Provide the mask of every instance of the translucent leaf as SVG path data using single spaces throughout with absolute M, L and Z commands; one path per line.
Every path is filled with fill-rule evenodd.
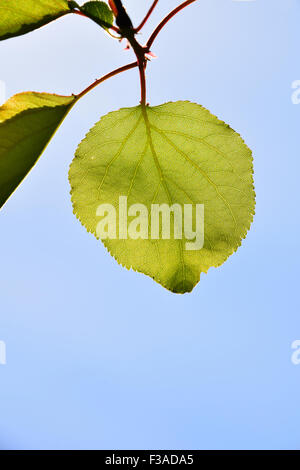
M 36 93 L 30 92 L 16 95 L 9 99 L 4 105 L 0 107 L 0 208 L 4 204 L 33 166 L 47 145 L 49 141 L 77 99 L 72 96 L 61 96 L 43 93 Z
M 98 24 L 105 29 L 110 28 L 113 24 L 114 19 L 113 14 L 107 4 L 102 1 L 94 0 L 95 1 L 90 1 L 85 4 L 79 9 Z
M 22 35 L 41 27 L 54 20 L 66 14 L 71 12 L 71 10 L 67 0 L 0 0 L 0 40 Z
M 102 204 L 110 204 L 116 211 L 116 239 L 112 238 L 114 231 L 113 225 L 109 238 L 102 236 L 103 242 L 111 254 L 124 266 L 146 274 L 174 293 L 190 292 L 200 279 L 201 272 L 206 273 L 211 266 L 218 267 L 239 247 L 249 228 L 253 218 L 255 203 L 253 179 L 252 154 L 239 135 L 201 106 L 188 102 L 176 102 L 154 107 L 121 109 L 102 118 L 89 133 L 79 146 L 70 168 L 69 175 L 74 212 L 88 231 L 99 237 L 99 224 L 108 213 L 104 212 Z M 194 208 L 192 219 L 194 229 L 197 223 L 196 206 L 204 207 L 204 229 L 202 246 L 190 240 L 190 233 L 183 233 L 182 239 L 175 239 L 175 231 L 179 226 L 178 218 L 171 212 L 171 225 L 176 222 L 171 239 L 164 239 L 161 225 L 158 239 L 152 238 L 153 220 L 150 216 L 153 204 L 166 204 L 169 208 L 174 204 L 179 204 L 183 211 L 187 207 Z M 128 216 L 127 227 L 127 239 L 121 239 L 124 235 L 124 219 L 119 217 L 124 211 L 123 201 L 127 199 L 128 211 L 135 204 L 141 204 L 147 208 L 148 237 L 134 239 L 134 230 L 130 231 L 130 225 L 136 218 Z

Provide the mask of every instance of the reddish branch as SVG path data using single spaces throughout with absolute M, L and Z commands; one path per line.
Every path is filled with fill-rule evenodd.
M 138 62 L 134 62 L 119 68 L 107 74 L 99 79 L 98 79 L 93 83 L 76 96 L 77 100 L 81 98 L 90 91 L 97 86 L 110 78 L 123 72 L 134 68 L 138 66 Z
M 158 3 L 159 0 L 155 0 L 147 14 L 141 23 L 135 30 L 136 34 L 137 33 L 141 30 L 148 20 L 153 12 Z
M 72 13 L 88 18 L 90 18 L 82 12 L 78 10 L 72 10 Z M 111 25 L 109 29 L 111 29 L 117 33 L 119 34 L 120 32 L 119 28 L 118 28 L 113 25 Z
M 176 8 L 169 14 L 163 19 L 163 20 L 157 27 L 150 37 L 147 43 L 148 50 L 149 49 L 150 49 L 157 36 L 167 23 L 178 13 L 186 7 L 191 4 L 195 2 L 197 0 L 187 0 Z
M 151 35 L 145 47 L 142 46 L 135 38 L 136 33 L 141 30 L 149 18 L 159 1 L 155 0 L 141 24 L 135 30 L 132 26 L 130 20 L 130 27 L 127 23 L 122 29 L 122 24 L 120 23 L 120 29 L 113 26 L 111 29 L 121 34 L 121 36 L 128 40 L 136 56 L 137 61 L 117 69 L 97 80 L 75 97 L 79 99 L 99 84 L 112 77 L 127 70 L 138 67 L 139 69 L 141 88 L 141 104 L 144 108 L 146 105 L 146 80 L 145 73 L 147 62 L 146 54 L 150 52 L 150 49 L 158 35 L 168 22 L 178 13 L 186 7 L 195 2 L 197 0 L 187 0 L 177 7 L 164 18 Z M 85 14 L 77 10 L 73 10 L 74 13 L 84 16 L 87 16 Z M 115 13 L 120 13 L 117 9 Z M 109 4 L 113 4 L 111 0 Z M 122 2 L 119 2 L 122 7 Z
M 72 13 L 86 17 L 87 17 L 85 14 L 78 10 L 72 10 Z

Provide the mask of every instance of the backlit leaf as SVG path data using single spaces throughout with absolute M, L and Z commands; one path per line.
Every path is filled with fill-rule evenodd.
M 41 27 L 54 20 L 72 11 L 67 0 L 0 0 L 0 40 L 22 35 Z
M 198 281 L 202 272 L 206 273 L 210 267 L 220 266 L 241 244 L 252 222 L 255 205 L 252 158 L 251 152 L 238 134 L 199 105 L 188 102 L 176 102 L 154 107 L 122 109 L 107 115 L 98 122 L 79 146 L 70 168 L 69 175 L 74 212 L 88 231 L 97 236 L 100 218 L 99 206 L 110 203 L 116 210 L 116 239 L 107 238 L 103 240 L 110 253 L 124 266 L 146 274 L 173 292 L 182 293 L 191 291 Z M 182 239 L 151 239 L 152 220 L 150 216 L 152 204 L 178 204 L 184 209 L 185 205 L 193 206 L 204 205 L 204 245 L 198 249 L 187 249 L 189 238 L 184 235 Z M 148 209 L 148 239 L 120 239 L 120 196 L 127 197 L 128 208 L 134 204 L 142 204 Z M 196 216 L 194 210 L 192 222 L 195 228 Z M 128 225 L 135 219 L 128 217 Z
M 106 3 L 102 1 L 94 0 L 95 1 L 90 1 L 85 4 L 79 9 L 98 24 L 105 29 L 109 28 L 113 25 L 114 17 L 112 12 Z
M 4 105 L 0 107 L 0 208 L 17 187 L 33 166 L 47 145 L 49 141 L 77 99 L 72 96 L 62 96 L 43 93 L 39 93 L 30 92 L 16 95 L 9 99 Z

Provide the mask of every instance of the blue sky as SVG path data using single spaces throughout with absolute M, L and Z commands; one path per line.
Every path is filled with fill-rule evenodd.
M 138 104 L 139 94 L 137 70 L 133 70 L 100 86 L 74 108 L 32 172 L 1 211 L 0 338 L 7 345 L 7 365 L 0 365 L 0 449 L 300 449 L 299 402 L 300 368 L 292 363 L 292 342 L 300 338 L 299 295 L 299 147 L 300 106 L 292 103 L 292 82 L 300 80 L 299 33 L 300 2 L 295 0 L 256 0 L 251 2 L 227 0 L 203 0 L 188 8 L 161 33 L 153 49 L 158 57 L 148 68 L 148 100 L 154 105 L 169 101 L 190 100 L 203 105 L 242 135 L 254 155 L 257 208 L 254 223 L 242 247 L 220 268 L 210 270 L 190 295 L 173 295 L 145 276 L 121 268 L 94 237 L 88 234 L 72 214 L 67 173 L 77 145 L 98 119 L 109 111 Z M 0 43 L 0 79 L 6 83 L 7 96 L 26 90 L 53 92 L 63 94 L 77 93 L 96 78 L 132 60 L 132 53 L 103 33 L 97 25 L 82 18 L 71 15 L 28 35 Z M 161 18 L 180 2 L 166 0 L 158 7 L 140 39 L 144 40 Z M 151 1 L 126 0 L 126 6 L 137 24 Z

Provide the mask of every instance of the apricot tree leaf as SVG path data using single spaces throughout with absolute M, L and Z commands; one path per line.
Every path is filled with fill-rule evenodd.
M 0 40 L 2 40 L 17 36 L 22 35 L 41 27 L 54 20 L 72 11 L 70 6 L 67 0 L 0 0 Z
M 105 29 L 109 28 L 113 25 L 114 17 L 112 12 L 106 3 L 98 0 L 93 0 L 95 1 L 90 1 L 85 4 L 79 9 L 98 24 Z
M 139 107 L 122 109 L 107 115 L 98 122 L 79 146 L 70 168 L 69 176 L 74 213 L 89 232 L 102 237 L 104 244 L 117 261 L 124 266 L 146 274 L 171 291 L 177 293 L 190 292 L 198 282 L 202 272 L 206 273 L 210 267 L 220 266 L 238 248 L 245 237 L 253 219 L 255 204 L 253 177 L 252 154 L 239 135 L 201 106 L 188 102 L 176 102 L 154 107 Z M 180 220 L 171 210 L 171 228 L 175 224 L 169 239 L 164 239 L 162 221 L 159 227 L 159 237 L 153 221 L 152 211 L 155 204 L 170 208 L 176 203 L 183 211 L 188 207 L 193 209 L 189 214 L 190 229 L 179 238 Z M 200 231 L 198 243 L 191 241 L 192 228 L 197 233 L 197 207 L 204 208 L 204 231 L 202 243 Z M 99 226 L 106 217 L 106 223 L 108 236 L 99 231 Z M 115 208 L 115 222 L 113 213 L 109 207 Z M 128 213 L 124 210 L 126 201 Z M 124 237 L 124 226 L 127 230 Z
M 5 104 L 0 107 L 0 208 L 4 204 L 36 162 L 60 124 L 77 99 L 73 96 L 62 96 L 43 93 L 28 92 L 16 95 L 9 99 Z

